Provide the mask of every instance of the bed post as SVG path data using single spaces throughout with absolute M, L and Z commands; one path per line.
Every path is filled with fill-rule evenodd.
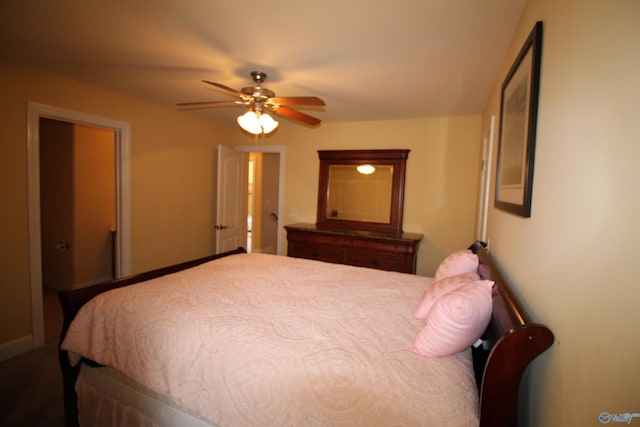
M 482 278 L 494 281 L 495 285 L 492 293 L 493 305 L 492 318 L 482 338 L 483 342 L 481 348 L 473 349 L 474 363 L 477 381 L 481 378 L 480 393 L 480 427 L 510 427 L 517 426 L 518 418 L 518 398 L 522 375 L 529 364 L 553 344 L 554 336 L 550 329 L 544 325 L 533 322 L 514 293 L 495 260 L 483 243 L 478 242 L 470 247 L 479 257 L 479 273 Z
M 518 401 L 519 391 L 522 375 L 531 361 L 550 347 L 554 339 L 553 334 L 546 326 L 538 324 L 527 324 L 518 329 L 513 330 L 498 341 L 490 354 L 485 369 L 480 395 L 480 411 L 481 427 L 518 426 Z

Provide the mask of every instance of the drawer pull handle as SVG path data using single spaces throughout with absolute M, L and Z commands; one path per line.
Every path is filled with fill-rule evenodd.
M 373 265 L 377 265 L 376 266 L 379 264 L 379 260 L 377 259 L 373 259 L 372 261 Z
M 317 257 L 319 253 L 317 250 L 313 250 L 312 252 L 312 256 Z

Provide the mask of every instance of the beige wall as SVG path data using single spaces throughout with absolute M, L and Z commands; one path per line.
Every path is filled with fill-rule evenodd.
M 110 227 L 116 225 L 116 166 L 115 135 L 112 130 L 103 129 L 81 125 L 74 125 L 74 195 L 73 218 L 74 230 L 71 242 L 71 251 L 73 255 L 74 271 L 72 286 L 76 288 L 94 284 L 112 279 L 112 252 Z
M 598 0 L 530 0 L 513 39 L 513 43 L 485 114 L 484 123 L 499 110 L 499 84 L 536 20 L 544 20 L 544 32 L 541 85 L 531 219 L 524 219 L 490 208 L 488 232 L 491 248 L 518 289 L 533 317 L 549 326 L 555 333 L 556 341 L 551 349 L 534 362 L 527 376 L 525 402 L 529 409 L 523 413 L 523 426 L 598 426 L 598 415 L 604 411 L 612 413 L 639 412 L 640 309 L 640 287 L 637 282 L 637 241 L 639 236 L 640 196 L 637 186 L 640 181 L 640 79 L 640 2 L 633 0 L 604 1 Z
M 157 106 L 116 93 L 22 66 L 0 62 L 0 114 L 3 124 L 0 128 L 0 158 L 3 166 L 0 170 L 0 196 L 3 208 L 0 212 L 0 235 L 4 238 L 0 250 L 0 357 L 8 347 L 31 337 L 31 307 L 29 281 L 26 122 L 27 100 L 131 123 L 131 188 L 132 272 L 138 272 L 208 254 L 214 250 L 212 226 L 214 215 L 215 150 L 218 144 L 225 141 L 229 129 L 179 111 Z
M 284 145 L 286 149 L 285 186 L 283 224 L 302 222 L 316 223 L 316 215 L 319 163 L 317 149 L 374 149 L 397 148 L 410 149 L 407 165 L 404 219 L 403 231 L 425 234 L 418 253 L 417 274 L 432 275 L 439 262 L 451 251 L 467 246 L 473 241 L 477 206 L 477 192 L 481 138 L 481 116 L 463 116 L 394 121 L 323 124 L 318 128 L 312 129 L 289 123 L 282 119 L 278 133 L 263 140 L 259 140 L 258 144 Z M 239 131 L 231 134 L 234 145 L 249 145 L 257 143 Z

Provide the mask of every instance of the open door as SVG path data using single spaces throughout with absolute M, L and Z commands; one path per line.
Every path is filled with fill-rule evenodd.
M 244 163 L 244 154 L 219 144 L 218 151 L 217 201 L 216 217 L 217 221 L 215 226 L 216 232 L 216 253 L 232 250 L 240 246 L 245 246 L 246 220 L 243 209 L 243 199 L 246 194 L 245 187 L 246 183 Z

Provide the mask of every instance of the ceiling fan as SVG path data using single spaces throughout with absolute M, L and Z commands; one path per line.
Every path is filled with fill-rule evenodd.
M 267 112 L 271 112 L 300 122 L 310 126 L 317 126 L 321 120 L 291 108 L 288 106 L 324 106 L 325 102 L 320 98 L 311 96 L 289 97 L 276 97 L 274 92 L 260 85 L 268 78 L 266 73 L 254 70 L 251 74 L 255 85 L 243 88 L 239 91 L 222 84 L 205 80 L 203 82 L 222 90 L 226 93 L 240 99 L 233 101 L 210 101 L 177 103 L 181 107 L 233 106 L 248 107 L 248 112 L 238 117 L 238 124 L 245 130 L 253 134 L 270 133 L 279 125 Z

